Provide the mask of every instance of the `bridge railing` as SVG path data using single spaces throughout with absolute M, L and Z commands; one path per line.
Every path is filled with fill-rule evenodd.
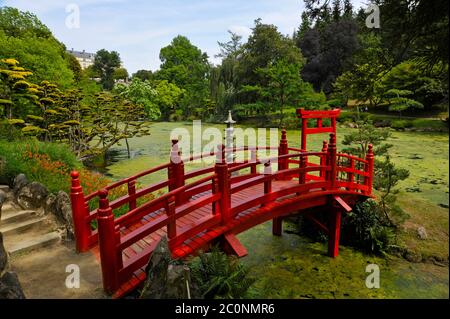
M 321 152 L 310 152 L 288 147 L 285 130 L 283 130 L 277 156 L 259 159 L 257 151 L 275 148 L 242 147 L 231 150 L 221 146 L 217 151 L 182 159 L 176 140 L 172 141 L 171 162 L 146 171 L 113 184 L 84 197 L 77 172 L 72 172 L 72 186 L 71 195 L 75 233 L 78 251 L 85 251 L 98 242 L 100 251 L 105 290 L 112 292 L 129 279 L 136 270 L 144 266 L 158 241 L 153 242 L 127 258 L 122 256 L 144 238 L 162 229 L 166 230 L 170 247 L 175 247 L 202 232 L 216 225 L 225 225 L 245 210 L 258 205 L 269 205 L 276 199 L 293 194 L 301 195 L 313 189 L 321 189 L 325 191 L 342 190 L 370 195 L 372 191 L 373 167 L 373 151 L 371 145 L 365 160 L 349 155 L 336 152 L 336 134 L 331 134 L 329 143 L 324 142 Z M 177 221 L 196 210 L 207 205 L 211 205 L 211 214 L 179 233 L 177 226 Z M 235 207 L 230 204 L 233 195 L 260 184 L 264 186 L 262 193 Z M 136 190 L 136 179 L 165 170 L 168 178 L 155 184 Z M 199 158 L 216 156 L 215 166 L 195 169 L 185 174 L 184 164 Z M 225 151 L 240 152 L 250 152 L 250 159 L 239 163 L 226 163 Z M 109 202 L 108 192 L 127 184 L 128 194 Z M 272 182 L 280 180 L 298 181 L 287 188 L 272 192 Z M 167 188 L 166 193 L 138 206 L 138 200 L 144 196 Z M 113 214 L 113 210 L 128 205 L 128 212 L 116 219 Z M 89 212 L 89 201 L 98 199 L 99 207 Z M 151 221 L 135 227 L 146 216 L 152 216 Z M 98 231 L 91 229 L 91 222 L 97 220 Z M 275 172 L 271 169 L 274 163 L 278 166 Z M 128 227 L 130 232 L 123 233 Z

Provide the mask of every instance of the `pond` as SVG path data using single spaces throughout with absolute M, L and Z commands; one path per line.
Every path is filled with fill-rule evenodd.
M 326 246 L 288 232 L 283 233 L 282 237 L 271 236 L 271 223 L 264 223 L 238 236 L 249 252 L 248 256 L 241 260 L 251 268 L 251 274 L 259 278 L 250 291 L 251 296 L 257 298 L 449 298 L 448 268 L 429 264 L 413 264 L 401 259 L 372 257 L 342 246 L 339 258 L 331 259 L 325 256 Z M 390 142 L 394 145 L 391 151 L 392 159 L 398 166 L 410 170 L 410 178 L 399 185 L 401 196 L 409 196 L 422 199 L 444 207 L 449 205 L 448 184 L 449 166 L 448 168 L 449 146 L 448 134 L 438 133 L 394 132 Z M 192 123 L 152 123 L 150 136 L 134 138 L 129 141 L 132 152 L 132 158 L 128 159 L 125 145 L 116 146 L 109 155 L 109 162 L 104 172 L 116 181 L 168 161 L 170 149 L 170 134 L 174 128 L 183 128 L 192 133 Z M 381 281 L 381 289 L 368 289 L 365 284 L 367 264 L 376 264 L 380 267 Z M 309 150 L 320 150 L 323 139 L 329 139 L 326 135 L 314 135 L 309 137 L 308 146 Z M 289 130 L 287 135 L 290 146 L 299 147 L 300 141 L 300 130 Z M 142 184 L 149 184 L 167 178 L 162 174 L 150 176 L 141 180 Z M 353 130 L 349 128 L 338 128 L 337 139 L 339 151 L 344 135 Z M 203 124 L 203 129 L 214 127 L 224 131 L 225 125 Z M 188 164 L 186 170 L 190 169 Z

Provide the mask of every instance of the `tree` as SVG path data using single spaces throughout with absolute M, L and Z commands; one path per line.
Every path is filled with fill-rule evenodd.
M 303 65 L 303 57 L 300 51 L 296 46 L 293 40 L 281 34 L 275 25 L 264 24 L 258 19 L 247 42 L 243 45 L 241 54 L 238 59 L 238 63 L 235 69 L 236 75 L 236 87 L 238 91 L 237 99 L 240 104 L 252 104 L 256 102 L 260 96 L 253 90 L 246 90 L 246 86 L 252 86 L 267 87 L 269 79 L 262 73 L 255 70 L 266 68 L 277 63 L 278 61 L 283 60 L 290 64 L 299 65 Z
M 100 75 L 102 87 L 106 90 L 111 90 L 114 86 L 114 72 L 116 68 L 120 67 L 120 59 L 119 54 L 115 51 L 110 52 L 104 49 L 97 51 L 95 58 L 93 66 L 93 70 L 99 73 Z
M 208 98 L 209 93 L 208 86 L 208 75 L 210 67 L 207 54 L 203 52 L 195 46 L 184 36 L 177 36 L 172 40 L 171 44 L 161 49 L 160 54 L 160 58 L 162 63 L 160 69 L 156 75 L 156 79 L 161 80 L 165 80 L 174 84 L 181 89 L 185 90 L 182 104 L 184 108 L 185 114 L 189 114 L 193 108 L 203 106 L 204 101 Z
M 15 116 L 19 116 L 20 113 L 18 109 L 21 100 L 27 100 L 36 101 L 37 97 L 37 88 L 27 81 L 27 78 L 33 74 L 24 68 L 19 66 L 19 61 L 12 59 L 0 59 L 0 104 L 3 108 L 5 118 L 7 118 L 11 124 L 24 124 L 24 121 L 19 119 L 14 119 Z
M 404 60 L 419 57 L 423 59 L 424 65 L 429 69 L 438 64 L 448 65 L 449 56 L 448 45 L 449 41 L 448 14 L 449 5 L 448 1 L 442 0 L 406 0 L 402 1 L 392 0 L 376 0 L 375 2 L 383 13 L 383 25 L 380 31 L 383 41 L 383 46 L 387 48 L 394 56 L 394 65 L 399 63 Z
M 387 67 L 390 63 L 390 55 L 381 45 L 381 37 L 371 34 L 364 34 L 359 37 L 359 41 L 361 45 L 360 49 L 356 52 L 352 59 L 353 63 L 353 67 L 349 71 L 345 72 L 337 78 L 333 86 L 335 95 L 340 97 L 343 101 L 348 101 L 348 99 L 355 99 L 359 105 L 368 102 L 372 108 L 380 104 L 383 98 L 383 85 L 381 81 L 383 77 L 388 71 Z M 359 111 L 358 104 L 357 110 Z
M 156 92 L 156 96 L 154 100 L 155 105 L 157 106 L 161 113 L 163 119 L 167 120 L 170 118 L 170 114 L 174 113 L 179 105 L 185 91 L 184 89 L 179 89 L 176 85 L 165 80 L 159 81 L 155 88 Z
M 299 98 L 303 90 L 303 82 L 300 77 L 299 71 L 302 67 L 298 64 L 291 64 L 285 60 L 281 60 L 272 65 L 258 70 L 257 72 L 267 78 L 267 86 L 263 87 L 257 86 L 255 87 L 264 98 L 266 98 L 269 103 L 276 105 L 276 106 L 280 113 L 279 126 L 282 127 L 284 118 L 283 110 L 287 105 L 294 106 L 298 103 Z
M 155 103 L 157 92 L 151 85 L 149 81 L 142 81 L 138 78 L 134 78 L 129 85 L 120 84 L 120 83 L 115 86 L 113 92 L 136 105 L 141 106 L 144 110 L 148 119 L 153 120 L 157 119 L 161 115 L 160 111 L 158 107 Z
M 327 94 L 331 93 L 333 84 L 338 76 L 343 73 L 348 66 L 353 55 L 358 50 L 359 46 L 357 35 L 357 27 L 355 21 L 344 19 L 317 26 L 306 32 L 303 38 L 298 44 L 307 61 L 302 70 L 302 77 L 313 85 L 316 91 L 322 90 Z
M 129 77 L 128 71 L 124 68 L 118 68 L 114 70 L 114 72 L 113 76 L 114 80 L 122 80 L 126 81 Z
M 239 35 L 229 30 L 228 31 L 229 35 L 230 33 L 231 39 L 227 42 L 218 42 L 218 44 L 220 48 L 220 53 L 216 55 L 216 57 L 220 57 L 224 59 L 228 58 L 232 58 L 236 59 L 242 48 L 242 36 Z
M 392 89 L 403 90 L 413 92 L 410 95 L 411 98 L 421 103 L 425 108 L 429 108 L 434 104 L 444 98 L 445 94 L 445 89 L 437 67 L 429 71 L 431 72 L 426 72 L 420 67 L 420 63 L 415 60 L 413 61 L 409 60 L 401 63 L 392 68 L 389 72 L 384 75 L 381 81 L 385 91 Z
M 66 58 L 68 65 L 68 66 L 72 72 L 74 77 L 74 80 L 78 83 L 81 79 L 83 75 L 82 69 L 78 60 L 71 54 L 66 53 Z
M 136 77 L 143 81 L 150 80 L 154 79 L 153 78 L 153 74 L 152 71 L 148 70 L 138 70 L 136 73 L 132 74 L 132 78 Z
M 389 89 L 385 94 L 386 99 L 387 98 L 389 105 L 389 110 L 398 112 L 401 117 L 401 112 L 412 108 L 415 109 L 422 109 L 424 108 L 423 104 L 408 97 L 412 95 L 413 91 L 393 89 Z
M 33 14 L 28 12 L 22 12 L 14 8 L 6 7 L 0 7 L 0 58 L 13 58 L 20 61 L 21 65 L 33 73 L 28 79 L 36 83 L 50 79 L 59 86 L 65 88 L 71 87 L 74 83 L 74 74 L 71 68 L 71 62 L 68 60 L 65 46 L 57 40 L 54 37 L 47 27 Z

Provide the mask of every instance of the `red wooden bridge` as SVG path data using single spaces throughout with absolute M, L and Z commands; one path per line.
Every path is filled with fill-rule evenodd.
M 173 257 L 182 258 L 208 248 L 212 244 L 220 243 L 229 252 L 243 257 L 247 252 L 235 235 L 269 220 L 273 220 L 273 235 L 281 236 L 282 230 L 282 221 L 286 216 L 303 213 L 329 236 L 328 255 L 335 258 L 338 253 L 341 218 L 342 212 L 348 212 L 355 203 L 372 195 L 372 185 L 374 156 L 371 145 L 366 159 L 336 152 L 336 120 L 341 110 L 325 111 L 312 111 L 298 110 L 298 115 L 302 120 L 302 140 L 300 149 L 289 147 L 284 129 L 277 150 L 277 156 L 266 158 L 258 158 L 258 153 L 272 149 L 271 147 L 248 147 L 227 149 L 222 145 L 214 152 L 182 159 L 176 139 L 172 141 L 172 150 L 170 162 L 125 179 L 86 196 L 82 192 L 78 172 L 72 172 L 71 196 L 77 252 L 85 252 L 91 250 L 99 253 L 102 271 L 104 290 L 116 297 L 120 297 L 136 288 L 147 277 L 144 270 L 152 253 L 162 236 L 167 236 Z M 306 140 L 307 134 L 330 133 L 329 142 L 324 141 L 321 151 L 307 151 Z M 162 171 L 167 171 L 167 179 L 137 190 L 136 183 L 138 179 Z M 185 172 L 184 163 L 213 156 L 217 157 L 215 165 Z M 225 152 L 248 152 L 250 158 L 240 163 L 226 163 Z M 113 201 L 108 201 L 108 192 L 126 185 L 129 194 Z M 321 222 L 313 216 L 311 208 L 328 212 L 328 222 Z M 125 207 L 127 212 L 116 219 L 113 211 Z M 149 194 L 156 194 L 152 199 L 139 205 L 143 197 Z M 89 202 L 98 200 L 98 208 L 89 211 Z M 309 128 L 307 122 L 312 119 L 317 123 L 315 128 Z M 331 126 L 325 126 L 323 119 L 329 119 Z M 97 222 L 97 230 L 91 227 L 93 221 Z

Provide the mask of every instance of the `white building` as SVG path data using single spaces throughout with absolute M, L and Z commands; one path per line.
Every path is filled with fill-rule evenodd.
M 81 51 L 75 51 L 72 49 L 73 50 L 68 50 L 67 52 L 73 55 L 78 61 L 79 62 L 82 69 L 85 69 L 94 64 L 95 54 L 93 53 L 89 53 L 84 50 L 80 52 Z

